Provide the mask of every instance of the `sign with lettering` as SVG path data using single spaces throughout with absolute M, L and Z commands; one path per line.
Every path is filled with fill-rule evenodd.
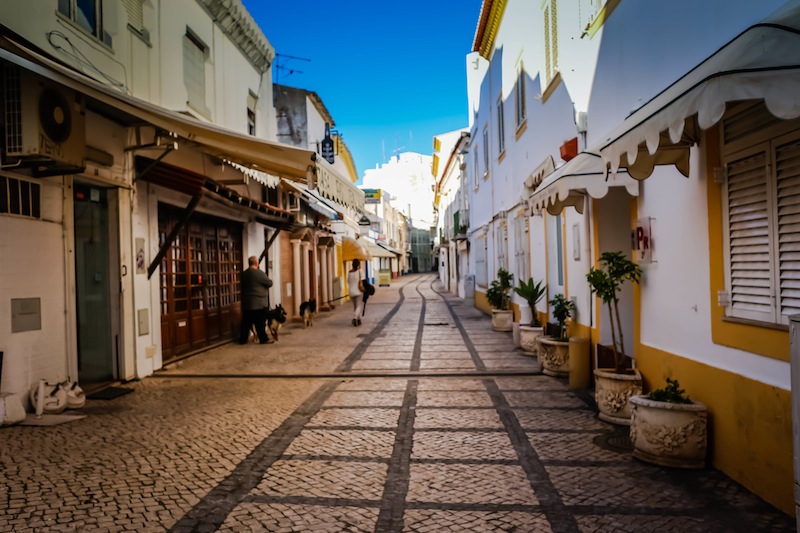
M 644 217 L 637 220 L 637 224 L 634 234 L 634 249 L 636 250 L 638 262 L 642 264 L 647 264 L 655 261 L 654 255 L 655 249 L 652 228 L 652 223 L 653 219 L 650 217 Z
M 381 189 L 363 189 L 366 204 L 375 204 L 380 203 L 381 195 Z

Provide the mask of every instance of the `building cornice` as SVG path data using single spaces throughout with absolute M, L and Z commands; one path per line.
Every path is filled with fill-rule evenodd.
M 264 73 L 269 69 L 274 58 L 274 49 L 258 25 L 249 13 L 240 0 L 196 0 L 206 8 L 226 36 L 237 46 L 244 56 L 259 72 Z
M 483 0 L 481 11 L 473 43 L 472 52 L 478 52 L 484 58 L 489 60 L 490 56 L 504 12 L 508 0 Z

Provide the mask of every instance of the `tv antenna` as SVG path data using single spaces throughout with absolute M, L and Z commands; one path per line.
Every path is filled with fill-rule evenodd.
M 310 62 L 312 59 L 295 56 L 276 53 L 275 56 L 275 60 L 273 65 L 274 69 L 275 83 L 280 84 L 281 73 L 286 72 L 286 78 L 294 74 L 301 74 L 304 72 L 290 65 L 294 61 L 299 61 Z

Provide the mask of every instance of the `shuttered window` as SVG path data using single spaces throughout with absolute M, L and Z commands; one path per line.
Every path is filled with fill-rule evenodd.
M 515 239 L 515 251 L 516 271 L 517 279 L 526 281 L 530 277 L 529 270 L 529 253 L 528 224 L 528 217 L 524 214 L 520 214 L 514 219 Z
M 477 238 L 475 249 L 476 265 L 476 285 L 484 287 L 488 286 L 487 252 L 487 241 L 484 235 Z
M 123 0 L 123 4 L 127 13 L 128 23 L 134 28 L 138 30 L 143 30 L 143 9 L 142 0 Z
M 726 283 L 728 296 L 727 316 L 779 324 L 788 324 L 787 316 L 800 312 L 800 132 L 794 132 L 727 155 L 723 161 L 726 174 L 724 193 L 726 232 Z
M 205 68 L 206 46 L 192 33 L 187 31 L 183 39 L 184 61 L 184 82 L 187 90 L 188 104 L 198 111 L 205 112 L 206 108 L 205 99 L 206 99 L 205 82 Z
M 778 304 L 780 313 L 783 317 L 800 313 L 800 140 L 795 139 L 777 146 L 775 153 L 777 209 L 777 234 L 779 287 Z

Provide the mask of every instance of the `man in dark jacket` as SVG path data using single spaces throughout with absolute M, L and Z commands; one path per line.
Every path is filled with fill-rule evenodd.
M 258 268 L 258 260 L 254 255 L 248 258 L 249 268 L 241 273 L 241 295 L 242 317 L 239 344 L 247 344 L 251 326 L 255 325 L 257 334 L 261 344 L 272 343 L 268 339 L 265 327 L 267 315 L 268 299 L 268 289 L 272 286 L 272 282 L 265 273 Z

